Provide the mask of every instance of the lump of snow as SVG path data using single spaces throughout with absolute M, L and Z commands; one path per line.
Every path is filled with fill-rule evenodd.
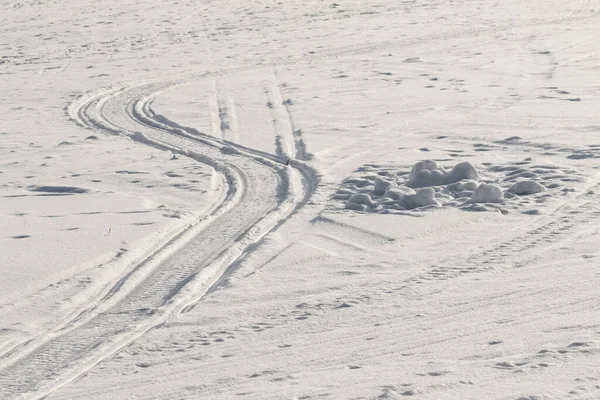
M 359 193 L 352 195 L 348 200 L 346 204 L 346 208 L 349 208 L 348 205 L 353 204 L 363 205 L 371 207 L 373 206 L 373 202 L 369 194 L 365 193 Z
M 407 186 L 415 188 L 442 185 L 444 180 L 444 172 L 437 170 L 430 171 L 428 170 L 422 170 L 418 172 L 415 178 L 407 183 Z
M 477 170 L 474 165 L 468 162 L 463 162 L 454 166 L 447 176 L 445 184 L 457 182 L 462 180 L 466 180 L 479 181 L 480 178 Z
M 383 197 L 387 197 L 396 200 L 401 200 L 408 196 L 412 196 L 412 195 L 416 194 L 416 191 L 412 189 L 405 186 L 394 186 L 394 187 L 387 190 L 383 195 Z
M 415 205 L 420 207 L 432 205 L 440 205 L 435 196 L 436 192 L 433 188 L 428 187 L 422 189 L 414 195 L 410 197 L 410 202 L 414 203 Z
M 534 181 L 527 180 L 525 181 L 521 181 L 516 183 L 510 187 L 509 191 L 518 195 L 526 195 L 538 193 L 545 191 L 547 189 L 539 183 Z
M 495 184 L 480 184 L 475 190 L 470 198 L 469 203 L 497 203 L 501 202 L 504 197 L 503 192 L 501 187 Z
M 479 175 L 477 169 L 470 162 L 463 162 L 456 165 L 448 172 L 431 159 L 416 163 L 411 169 L 407 186 L 414 188 L 432 186 L 446 185 L 464 180 L 479 180 Z
M 380 195 L 384 193 L 392 184 L 392 182 L 386 180 L 378 176 L 378 177 L 375 178 L 374 185 L 374 194 L 376 195 Z
M 447 188 L 452 191 L 457 192 L 469 191 L 473 191 L 477 188 L 478 184 L 476 181 L 472 180 L 462 180 L 448 185 Z
M 423 160 L 425 161 L 418 162 L 414 164 L 409 174 L 409 180 L 413 180 L 414 179 L 423 171 L 430 171 L 437 170 L 441 168 L 437 163 L 436 161 L 432 160 Z

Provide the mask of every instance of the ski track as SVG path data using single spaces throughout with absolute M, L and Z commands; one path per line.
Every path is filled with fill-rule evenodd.
M 82 98 L 70 107 L 71 116 L 82 125 L 111 134 L 128 136 L 134 140 L 162 149 L 180 153 L 212 166 L 225 177 L 228 187 L 226 195 L 201 222 L 200 226 L 179 251 L 160 263 L 142 263 L 120 279 L 102 298 L 72 319 L 62 322 L 48 333 L 16 348 L 5 358 L 0 373 L 0 398 L 45 396 L 81 375 L 124 346 L 160 324 L 172 313 L 182 311 L 197 302 L 232 269 L 228 267 L 253 248 L 255 244 L 271 230 L 281 225 L 296 210 L 307 202 L 315 188 L 315 176 L 309 168 L 295 162 L 293 167 L 282 166 L 276 157 L 242 148 L 232 151 L 221 151 L 233 145 L 228 141 L 221 141 L 194 130 L 190 131 L 152 113 L 148 103 L 161 90 L 183 84 L 179 81 L 165 84 L 150 83 L 102 90 Z M 233 100 L 226 101 L 218 100 L 220 125 L 223 137 L 228 138 L 223 125 L 228 123 L 225 117 L 230 116 Z

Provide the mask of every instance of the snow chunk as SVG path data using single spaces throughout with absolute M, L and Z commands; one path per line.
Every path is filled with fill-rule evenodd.
M 416 163 L 411 169 L 407 186 L 413 188 L 433 186 L 446 185 L 464 180 L 479 180 L 479 175 L 477 169 L 470 162 L 463 162 L 458 164 L 449 172 L 432 160 L 426 160 Z
M 398 200 L 402 200 L 405 198 L 416 194 L 416 191 L 412 189 L 405 186 L 394 186 L 386 191 L 383 195 L 383 197 L 392 198 L 390 199 Z
M 346 204 L 346 208 L 349 208 L 349 205 L 352 204 L 364 205 L 369 207 L 373 207 L 373 202 L 369 194 L 365 193 L 359 193 L 352 195 L 348 200 Z
M 459 192 L 470 191 L 474 191 L 477 187 L 479 185 L 477 181 L 473 180 L 463 180 L 447 185 L 447 189 L 451 191 L 461 193 Z
M 510 187 L 509 191 L 518 195 L 528 195 L 542 192 L 546 190 L 544 186 L 537 182 L 529 180 L 521 181 L 516 183 Z
M 468 162 L 463 162 L 454 166 L 448 174 L 444 183 L 448 184 L 464 180 L 479 181 L 480 177 L 478 172 L 475 166 Z
M 417 178 L 419 174 L 423 171 L 430 171 L 437 170 L 441 168 L 436 161 L 432 160 L 425 160 L 414 164 L 409 174 L 409 180 L 411 181 Z
M 495 184 L 481 184 L 476 188 L 471 197 L 469 201 L 471 203 L 498 203 L 502 201 L 504 197 L 504 195 L 501 187 Z
M 384 193 L 392 184 L 392 182 L 386 180 L 378 176 L 378 177 L 375 178 L 374 185 L 374 194 L 376 195 L 380 195 Z
M 414 195 L 410 197 L 410 202 L 414 203 L 415 205 L 420 207 L 434 205 L 440 205 L 435 196 L 436 193 L 434 189 L 430 187 L 426 188 L 422 189 Z

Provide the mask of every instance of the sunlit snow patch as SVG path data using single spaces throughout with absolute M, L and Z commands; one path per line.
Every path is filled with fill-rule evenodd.
M 446 207 L 453 207 L 465 210 L 478 211 L 495 211 L 504 213 L 521 208 L 528 208 L 522 212 L 529 214 L 538 214 L 539 210 L 530 208 L 545 202 L 548 198 L 563 195 L 574 190 L 569 184 L 583 180 L 575 171 L 563 169 L 553 165 L 535 164 L 531 158 L 510 164 L 494 166 L 487 164 L 479 169 L 469 162 L 463 162 L 455 165 L 451 168 L 446 168 L 433 160 L 427 160 L 416 163 L 409 171 L 403 171 L 399 167 L 368 164 L 360 168 L 355 175 L 346 179 L 333 198 L 344 202 L 344 208 L 351 211 L 404 214 L 411 212 Z

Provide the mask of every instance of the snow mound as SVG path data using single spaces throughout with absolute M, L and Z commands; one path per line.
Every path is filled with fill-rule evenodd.
M 468 162 L 462 162 L 453 167 L 449 172 L 432 160 L 426 160 L 416 163 L 411 169 L 407 186 L 413 188 L 433 186 L 446 185 L 464 180 L 479 180 L 479 174 L 475 166 Z
M 405 186 L 394 186 L 388 189 L 384 194 L 383 197 L 387 197 L 391 199 L 398 200 L 402 200 L 410 197 L 411 196 L 416 194 L 416 191 L 412 189 Z
M 526 215 L 540 215 L 539 204 L 544 203 L 552 194 L 565 195 L 573 190 L 564 186 L 582 180 L 576 171 L 564 169 L 553 165 L 537 164 L 530 158 L 523 160 L 504 165 L 485 165 L 480 172 L 476 166 L 468 162 L 461 162 L 450 168 L 444 166 L 433 160 L 425 160 L 414 164 L 408 172 L 399 167 L 369 164 L 358 169 L 356 174 L 344 180 L 341 188 L 333 195 L 333 199 L 345 202 L 344 208 L 350 211 L 401 214 L 411 211 L 418 211 L 446 207 L 452 207 L 468 211 L 491 211 L 504 213 L 524 207 L 533 206 L 529 210 L 521 211 Z
M 501 187 L 495 184 L 485 184 L 485 183 L 478 186 L 473 193 L 470 199 L 469 198 L 469 203 L 499 203 L 503 200 L 504 196 L 503 192 Z
M 546 190 L 544 186 L 537 182 L 529 180 L 525 181 L 521 181 L 516 183 L 510 187 L 509 191 L 518 195 L 529 195 L 542 192 Z
M 429 187 L 420 190 L 416 194 L 411 196 L 407 199 L 408 203 L 412 203 L 416 205 L 416 207 L 430 206 L 433 205 L 439 206 L 440 204 L 435 198 L 436 193 L 434 189 Z
M 379 176 L 375 178 L 374 185 L 374 193 L 378 195 L 385 193 L 388 188 L 392 185 L 392 182 L 384 179 Z
M 369 194 L 363 193 L 359 193 L 361 194 L 355 194 L 350 197 L 347 202 L 347 204 L 355 204 L 368 206 L 372 206 L 373 204 L 372 200 Z

